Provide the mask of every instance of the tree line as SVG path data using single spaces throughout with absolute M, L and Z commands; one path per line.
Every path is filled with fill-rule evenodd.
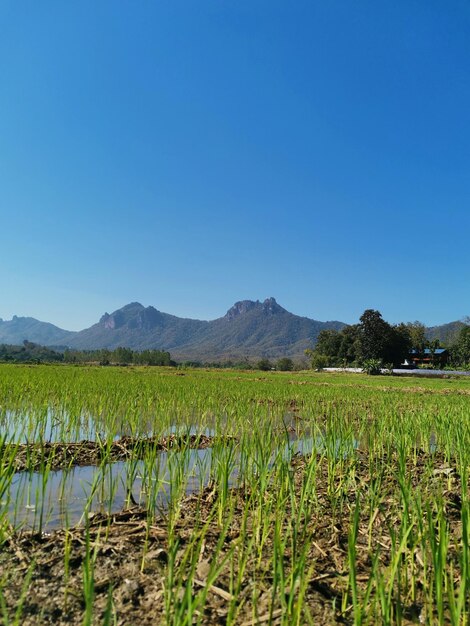
M 96 362 L 103 366 L 115 364 L 120 365 L 128 365 L 133 364 L 138 365 L 161 366 L 166 366 L 177 365 L 172 361 L 170 353 L 166 351 L 148 349 L 141 351 L 135 351 L 129 348 L 121 347 L 112 350 L 108 349 L 90 350 L 65 350 L 63 354 L 64 362 L 69 363 L 75 363 Z
M 311 359 L 313 369 L 328 367 L 363 366 L 374 361 L 376 366 L 400 366 L 412 352 L 422 355 L 427 348 L 432 358 L 438 348 L 445 347 L 449 350 L 449 362 L 452 366 L 470 369 L 470 326 L 465 323 L 450 346 L 442 346 L 438 339 L 429 340 L 426 336 L 426 326 L 419 321 L 392 325 L 385 321 L 378 310 L 368 309 L 361 316 L 358 324 L 345 326 L 342 330 L 324 330 L 319 333 L 315 347 L 305 352 Z
M 106 349 L 92 350 L 73 350 L 67 349 L 62 352 L 25 340 L 21 346 L 2 344 L 0 348 L 0 361 L 4 362 L 29 363 L 61 362 L 68 363 L 96 363 L 102 365 L 127 365 L 131 364 L 155 366 L 165 366 L 176 365 L 169 352 L 158 350 L 152 350 L 134 351 L 128 348 L 120 347 L 113 350 Z
M 464 325 L 461 329 L 455 341 L 450 348 L 450 358 L 452 364 L 468 370 L 470 370 L 470 325 Z
M 53 350 L 49 348 L 25 340 L 22 345 L 0 344 L 0 362 L 27 363 L 55 362 L 59 362 L 63 360 L 63 355 L 59 352 Z
M 449 367 L 470 370 L 470 319 L 465 320 L 464 324 L 449 345 L 441 346 L 438 339 L 430 340 L 426 337 L 426 327 L 420 322 L 403 323 L 392 325 L 385 321 L 379 311 L 368 309 L 361 316 L 358 324 L 345 326 L 342 330 L 324 330 L 319 333 L 315 347 L 306 351 L 313 368 L 357 366 L 364 367 L 368 362 L 376 367 L 397 366 L 403 363 L 413 350 L 422 355 L 427 348 L 433 354 L 439 347 L 447 347 L 449 355 Z M 169 352 L 158 350 L 135 351 L 124 347 L 114 349 L 84 350 L 56 350 L 25 340 L 21 346 L 0 344 L 0 362 L 35 363 L 53 362 L 76 363 L 96 363 L 102 365 L 127 365 L 174 366 L 178 364 L 172 360 Z M 196 367 L 228 367 L 246 369 L 289 371 L 300 367 L 289 358 L 283 357 L 274 362 L 264 358 L 255 363 L 246 359 L 241 362 L 226 361 L 214 363 L 186 362 L 181 365 Z

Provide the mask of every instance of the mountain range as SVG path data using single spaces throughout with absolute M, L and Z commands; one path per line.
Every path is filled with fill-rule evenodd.
M 137 350 L 150 349 L 168 350 L 177 360 L 201 360 L 205 361 L 247 358 L 277 358 L 282 356 L 295 357 L 303 356 L 305 348 L 313 346 L 320 331 L 326 329 L 340 329 L 346 325 L 339 321 L 323 322 L 291 313 L 278 304 L 274 298 L 268 298 L 262 302 L 247 300 L 236 302 L 223 317 L 210 321 L 182 318 L 162 312 L 151 306 L 145 307 L 137 302 L 130 303 L 110 314 L 105 313 L 97 323 L 79 332 L 68 331 L 30 317 L 15 317 L 7 322 L 0 319 L 0 343 L 21 344 L 25 339 L 42 345 L 68 347 L 74 349 L 89 349 L 127 347 Z M 463 322 L 454 322 L 444 325 L 427 328 L 428 338 L 438 338 L 443 342 L 458 331 Z
M 35 343 L 46 346 L 55 345 L 67 345 L 68 340 L 76 334 L 75 332 L 64 330 L 50 323 L 40 321 L 31 317 L 20 317 L 15 315 L 11 320 L 2 320 L 0 317 L 0 343 L 16 345 L 22 344 L 25 339 Z
M 135 350 L 152 349 L 168 350 L 173 358 L 189 360 L 210 360 L 289 356 L 293 357 L 303 355 L 305 349 L 314 344 L 319 332 L 324 329 L 340 329 L 345 325 L 338 321 L 323 322 L 292 314 L 278 304 L 274 298 L 268 298 L 262 302 L 247 300 L 236 302 L 223 317 L 210 321 L 182 318 L 162 312 L 151 306 L 145 307 L 137 302 L 130 303 L 110 314 L 105 313 L 97 323 L 79 332 L 66 331 L 53 325 L 30 318 L 15 317 L 10 321 L 0 321 L 0 343 L 20 344 L 24 339 L 47 346 L 59 346 L 80 349 L 114 348 L 124 346 Z

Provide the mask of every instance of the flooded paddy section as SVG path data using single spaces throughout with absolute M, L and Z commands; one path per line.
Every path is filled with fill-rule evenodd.
M 223 624 L 233 626 L 312 624 L 449 624 L 460 626 L 470 623 L 470 456 L 469 383 L 465 380 L 410 380 L 337 374 L 227 372 L 81 368 L 0 368 L 0 431 L 3 438 L 0 489 L 0 603 L 4 624 L 157 625 Z M 75 439 L 79 422 L 84 424 L 86 444 L 79 454 L 70 452 L 83 442 Z M 177 444 L 158 447 L 157 443 L 169 438 Z M 199 449 L 192 435 L 208 445 Z M 49 411 L 53 430 L 46 430 Z
M 454 564 L 444 581 L 447 588 L 458 589 L 468 575 L 462 571 L 462 511 L 467 504 L 460 499 L 464 487 L 459 467 L 440 454 L 431 457 L 423 452 L 396 471 L 402 462 L 398 454 L 377 459 L 375 470 L 368 457 L 358 452 L 354 459 L 340 459 L 333 474 L 330 460 L 325 456 L 296 456 L 283 467 L 293 478 L 287 490 L 274 480 L 260 495 L 257 481 L 225 491 L 215 484 L 184 496 L 170 516 L 149 515 L 149 511 L 135 506 L 115 513 L 95 512 L 83 526 L 47 533 L 13 533 L 4 538 L 0 561 L 5 606 L 12 611 L 21 595 L 25 579 L 30 575 L 31 587 L 22 604 L 22 624 L 82 624 L 86 604 L 84 586 L 87 570 L 92 562 L 94 623 L 103 624 L 113 614 L 118 624 L 182 624 L 189 609 L 196 607 L 195 622 L 209 626 L 213 624 L 292 624 L 297 610 L 320 626 L 357 623 L 354 613 L 355 594 L 369 596 L 370 623 L 383 623 L 380 602 L 372 602 L 376 588 L 383 584 L 393 618 L 389 623 L 414 624 L 451 623 L 447 599 L 443 604 L 441 616 L 425 591 L 434 584 L 437 564 L 422 538 L 440 532 L 440 542 L 445 544 L 445 559 Z M 430 503 L 437 493 L 442 495 L 442 512 L 446 518 L 445 532 L 439 529 L 439 511 L 425 511 L 420 521 L 411 495 L 413 490 Z M 408 519 L 403 529 L 402 505 L 408 502 Z M 298 506 L 307 492 L 311 505 L 299 510 Z M 411 490 L 403 501 L 403 479 Z M 286 582 L 271 573 L 280 567 Z M 379 570 L 388 575 L 380 583 Z M 298 518 L 300 523 L 293 534 L 293 525 Z M 468 600 L 464 592 L 463 610 Z M 252 572 L 258 577 L 254 586 Z
M 26 462 L 20 453 L 16 462 L 21 471 L 16 471 L 5 484 L 0 502 L 0 511 L 5 513 L 13 527 L 45 531 L 82 524 L 90 515 L 98 513 L 108 514 L 117 513 L 130 506 L 140 506 L 153 513 L 167 511 L 172 501 L 184 495 L 200 492 L 210 484 L 216 484 L 220 467 L 228 465 L 227 487 L 232 487 L 245 480 L 244 471 L 256 474 L 264 461 L 268 470 L 272 469 L 281 457 L 284 462 L 291 462 L 295 457 L 313 454 L 347 458 L 353 456 L 360 443 L 354 439 L 328 441 L 323 435 L 300 436 L 290 430 L 287 439 L 281 439 L 271 453 L 267 452 L 262 459 L 244 457 L 235 438 L 200 436 L 179 437 L 175 435 L 163 440 L 125 441 L 112 442 L 114 452 L 97 456 L 96 447 L 89 442 L 74 444 L 49 444 L 50 458 L 45 460 L 39 456 L 41 471 L 33 471 L 37 463 L 31 460 L 31 449 L 27 450 L 29 456 Z M 44 453 L 44 449 L 33 447 L 34 451 Z
M 168 510 L 171 502 L 183 496 L 202 491 L 211 481 L 211 469 L 214 462 L 212 448 L 199 449 L 187 449 L 185 453 L 161 451 L 152 464 L 137 460 L 108 463 L 100 466 L 76 466 L 66 470 L 49 471 L 46 475 L 39 472 L 21 472 L 14 475 L 8 488 L 3 495 L 0 505 L 14 528 L 45 532 L 82 525 L 97 514 L 109 515 L 118 513 L 125 509 L 138 507 L 147 511 L 150 516 Z M 227 479 L 230 487 L 236 484 L 237 472 L 234 468 Z
M 51 406 L 39 409 L 25 405 L 13 410 L 5 410 L 0 417 L 0 432 L 4 442 L 17 444 L 68 443 L 77 443 L 86 441 L 99 443 L 104 440 L 159 438 L 177 434 L 193 435 L 198 434 L 210 436 L 225 429 L 223 417 L 203 416 L 192 413 L 177 416 L 174 423 L 166 417 L 157 414 L 150 417 L 143 412 L 130 421 L 125 413 L 121 416 L 92 413 L 71 414 L 66 410 Z
M 132 458 L 138 459 L 146 455 L 174 449 L 189 448 L 196 448 L 201 449 L 210 447 L 219 442 L 225 443 L 233 439 L 225 436 L 218 437 L 201 434 L 180 435 L 172 434 L 165 437 L 155 437 L 141 438 L 125 437 L 115 440 L 102 441 L 60 442 L 45 442 L 29 444 L 3 444 L 0 448 L 0 457 L 18 472 L 22 471 L 44 469 L 53 470 L 69 468 L 73 466 L 96 465 L 105 462 L 111 463 Z

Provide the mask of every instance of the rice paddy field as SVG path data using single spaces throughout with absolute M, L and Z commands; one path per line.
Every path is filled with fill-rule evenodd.
M 294 373 L 179 369 L 4 365 L 0 367 L 0 618 L 4 625 L 72 624 L 77 625 L 207 625 L 446 624 L 470 624 L 469 477 L 470 455 L 470 379 L 419 379 L 305 372 Z

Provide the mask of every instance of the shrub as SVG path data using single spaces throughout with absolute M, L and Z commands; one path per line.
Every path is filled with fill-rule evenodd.
M 326 355 L 313 352 L 312 356 L 311 365 L 314 370 L 319 371 L 323 370 L 323 369 L 329 365 L 329 359 Z
M 292 360 L 292 359 L 285 357 L 280 359 L 279 359 L 276 364 L 276 369 L 280 371 L 292 371 L 294 368 L 294 364 Z
M 380 359 L 368 359 L 363 362 L 362 367 L 363 372 L 369 375 L 377 375 L 381 374 L 382 368 L 382 363 Z

